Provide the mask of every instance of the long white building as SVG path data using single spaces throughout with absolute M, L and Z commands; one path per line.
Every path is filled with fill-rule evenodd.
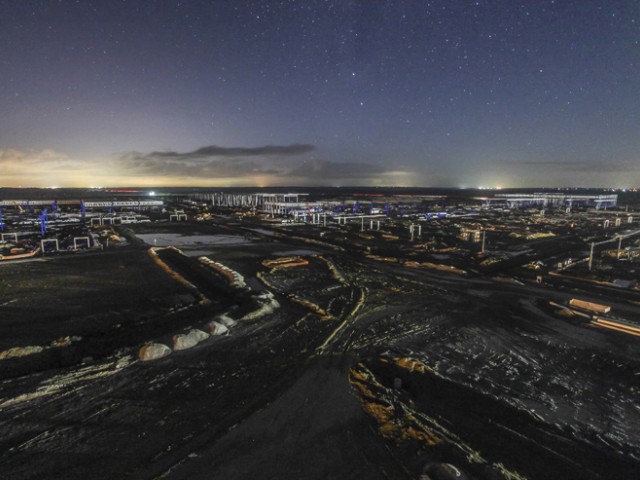
M 617 206 L 618 194 L 597 194 L 599 195 L 549 193 L 539 192 L 530 194 L 496 194 L 494 197 L 485 199 L 485 206 L 490 207 L 501 206 L 511 208 L 517 208 L 538 207 L 542 208 L 555 207 L 571 208 L 576 207 L 590 207 L 598 209 L 604 209 Z

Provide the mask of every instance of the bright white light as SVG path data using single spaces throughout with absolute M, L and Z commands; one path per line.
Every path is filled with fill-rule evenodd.
M 147 194 L 150 196 L 155 196 L 155 191 L 151 191 Z

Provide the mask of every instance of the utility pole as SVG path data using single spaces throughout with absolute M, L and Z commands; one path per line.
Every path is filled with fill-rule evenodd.
M 621 236 L 619 236 L 618 248 L 617 253 L 617 258 L 619 261 L 621 254 L 621 245 L 623 237 Z

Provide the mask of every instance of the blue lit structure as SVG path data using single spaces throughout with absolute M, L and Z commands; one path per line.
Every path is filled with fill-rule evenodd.
M 45 208 L 39 218 L 40 218 L 41 235 L 44 237 L 45 234 L 47 229 L 48 221 L 48 216 L 47 212 L 48 210 L 49 209 Z

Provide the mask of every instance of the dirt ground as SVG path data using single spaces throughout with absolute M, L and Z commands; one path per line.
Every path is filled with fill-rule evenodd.
M 3 349 L 32 344 L 44 345 L 63 335 L 106 340 L 96 355 L 38 367 L 10 373 L 8 367 L 28 358 L 0 360 L 5 373 L 0 382 L 1 473 L 11 479 L 54 478 L 285 479 L 416 479 L 427 462 L 450 462 L 477 479 L 637 478 L 640 452 L 637 374 L 640 370 L 638 337 L 593 328 L 583 322 L 558 316 L 548 309 L 548 301 L 563 302 L 575 294 L 543 286 L 506 284 L 484 278 L 418 270 L 292 242 L 284 244 L 255 239 L 248 244 L 198 246 L 208 257 L 240 273 L 251 291 L 232 293 L 218 275 L 207 276 L 192 256 L 177 260 L 165 255 L 168 266 L 193 283 L 196 290 L 186 288 L 151 261 L 145 250 L 123 250 L 117 253 L 0 267 L 0 283 L 11 286 L 10 304 L 4 305 L 0 326 Z M 194 347 L 151 362 L 137 361 L 137 346 L 152 340 L 170 345 L 172 335 L 191 327 L 201 328 L 220 312 L 235 320 L 227 336 L 210 337 Z M 297 254 L 309 263 L 282 270 L 263 265 L 262 260 Z M 86 292 L 76 314 L 69 321 L 63 306 L 77 302 L 78 292 Z M 185 301 L 205 290 L 214 301 L 207 306 Z M 86 321 L 111 311 L 111 320 Z M 33 323 L 38 334 L 17 326 Z M 637 306 L 627 305 L 627 313 L 640 313 Z

